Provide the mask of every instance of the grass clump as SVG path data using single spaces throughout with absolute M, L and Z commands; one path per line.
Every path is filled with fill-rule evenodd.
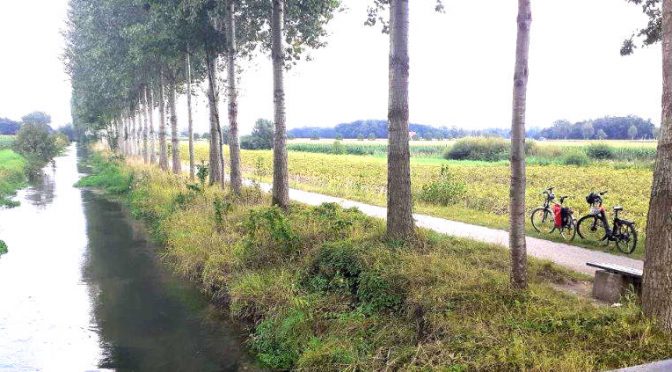
M 91 168 L 92 174 L 84 177 L 77 182 L 75 186 L 80 187 L 84 187 L 99 188 L 113 194 L 122 194 L 128 191 L 132 181 L 131 174 L 122 166 L 123 158 L 113 157 L 105 158 L 97 153 L 93 153 L 87 163 Z
M 584 152 L 580 150 L 572 150 L 565 153 L 562 157 L 562 163 L 563 165 L 586 166 L 590 161 L 588 155 Z
M 455 177 L 447 165 L 442 166 L 438 177 L 431 182 L 423 186 L 419 195 L 420 200 L 429 203 L 446 206 L 457 203 L 466 193 L 466 184 Z
M 385 240 L 383 222 L 331 203 L 312 208 L 294 204 L 287 212 L 270 207 L 268 197 L 246 188 L 250 196 L 238 198 L 212 186 L 174 206 L 175 196 L 187 191 L 187 179 L 141 166 L 123 167 L 132 174 L 132 183 L 126 194 L 139 216 L 152 216 L 150 226 L 165 245 L 164 258 L 178 271 L 198 283 L 219 302 L 228 303 L 231 315 L 246 325 L 250 347 L 262 363 L 272 369 L 339 370 L 601 370 L 672 357 L 672 339 L 656 330 L 634 302 L 619 308 L 597 306 L 590 301 L 554 290 L 553 285 L 576 282 L 577 277 L 548 263 L 529 258 L 530 289 L 523 293 L 510 289 L 508 251 L 498 246 L 418 230 L 417 238 L 400 245 L 392 245 Z M 213 202 L 217 198 L 232 205 L 219 219 L 215 216 Z

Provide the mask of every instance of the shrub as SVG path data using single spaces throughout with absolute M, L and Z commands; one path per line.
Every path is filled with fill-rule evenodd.
M 261 267 L 270 263 L 276 263 L 287 259 L 291 259 L 297 253 L 299 246 L 299 238 L 290 224 L 288 219 L 285 215 L 279 208 L 275 207 L 260 208 L 252 210 L 246 220 L 243 224 L 246 232 L 242 248 L 239 252 L 239 258 L 246 266 L 253 267 Z
M 591 144 L 586 147 L 586 152 L 588 156 L 593 159 L 602 160 L 606 160 L 613 159 L 615 155 L 614 148 L 607 144 L 601 143 L 597 143 L 595 144 Z
M 3 240 L 0 240 L 0 255 L 2 255 L 8 253 L 8 248 L 6 244 Z
M 444 165 L 441 168 L 439 177 L 430 183 L 423 186 L 419 196 L 421 200 L 428 203 L 443 205 L 444 206 L 454 204 L 466 194 L 466 183 L 456 179 L 450 171 L 448 166 Z
M 399 275 L 394 274 L 390 275 L 386 275 L 376 270 L 362 272 L 359 278 L 359 283 L 357 293 L 357 298 L 361 306 L 365 313 L 372 313 L 385 310 L 394 311 L 399 310 L 406 296 L 407 279 Z
M 17 135 L 13 147 L 19 153 L 30 159 L 35 159 L 33 161 L 45 163 L 49 161 L 63 150 L 67 144 L 67 138 L 51 133 L 51 129 L 47 124 L 29 123 L 22 125 Z
M 577 150 L 572 151 L 568 152 L 563 156 L 562 160 L 562 164 L 569 165 L 584 166 L 588 164 L 590 160 L 588 156 L 583 151 Z
M 443 157 L 453 160 L 470 160 L 495 161 L 507 159 L 510 145 L 507 141 L 501 138 L 494 138 L 469 137 L 458 140 Z
M 358 250 L 353 246 L 352 242 L 346 241 L 324 244 L 310 264 L 307 272 L 303 280 L 304 285 L 310 290 L 315 291 L 328 291 L 337 292 L 345 294 L 356 295 L 358 287 L 359 276 L 362 270 L 363 263 L 360 258 Z

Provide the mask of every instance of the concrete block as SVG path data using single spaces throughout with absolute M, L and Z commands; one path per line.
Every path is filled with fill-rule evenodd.
M 629 281 L 622 275 L 612 273 L 602 270 L 597 270 L 595 276 L 592 295 L 596 299 L 610 303 L 618 303 L 628 287 Z

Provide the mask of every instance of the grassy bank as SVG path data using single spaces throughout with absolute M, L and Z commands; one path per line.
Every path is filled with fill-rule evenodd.
M 461 161 L 419 158 L 412 158 L 412 189 L 415 199 L 415 211 L 453 220 L 502 229 L 508 228 L 508 210 L 509 168 L 506 162 Z M 626 210 L 621 216 L 635 221 L 639 232 L 640 241 L 632 257 L 643 257 L 646 217 L 653 171 L 645 167 L 622 167 L 617 164 L 601 163 L 583 166 L 559 165 L 530 165 L 527 169 L 527 206 L 530 211 L 543 203 L 541 192 L 549 186 L 556 186 L 556 194 L 572 196 L 566 203 L 575 210 L 577 218 L 589 211 L 584 198 L 592 190 L 610 190 L 604 199 L 611 218 L 611 206 L 622 205 Z M 386 158 L 349 155 L 335 155 L 295 152 L 289 151 L 290 185 L 295 188 L 346 198 L 382 206 L 386 204 Z M 269 183 L 272 178 L 272 152 L 268 150 L 250 151 L 242 150 L 242 159 L 245 176 Z M 208 161 L 207 144 L 198 143 L 196 147 L 196 159 Z M 596 249 L 617 252 L 613 247 L 592 246 L 583 242 L 577 237 L 573 243 Z M 428 190 L 438 190 L 440 198 L 428 198 L 423 195 Z M 528 221 L 527 232 L 533 236 L 538 236 Z M 456 186 L 462 186 L 463 192 L 454 193 Z M 546 238 L 560 239 L 558 233 Z M 187 161 L 185 149 L 181 154 Z M 446 169 L 442 177 L 442 166 Z
M 18 203 L 10 199 L 13 196 L 17 190 L 25 186 L 26 182 L 26 171 L 28 164 L 26 160 L 20 155 L 9 149 L 0 150 L 0 206 L 14 206 Z
M 271 207 L 267 196 L 254 188 L 245 189 L 244 196 L 235 198 L 215 188 L 200 189 L 195 185 L 188 185 L 185 179 L 139 165 L 130 166 L 98 158 L 93 164 L 94 176 L 85 178 L 80 185 L 101 187 L 127 200 L 134 215 L 147 223 L 156 239 L 165 245 L 164 257 L 176 271 L 200 284 L 217 302 L 228 305 L 231 316 L 247 325 L 250 348 L 266 366 L 277 369 L 336 370 L 430 369 L 461 370 L 595 370 L 625 366 L 672 356 L 672 339 L 656 332 L 635 304 L 628 302 L 620 308 L 602 306 L 555 290 L 552 285 L 573 283 L 575 276 L 548 263 L 530 259 L 531 288 L 527 293 L 517 293 L 508 288 L 508 252 L 500 247 L 421 231 L 415 241 L 402 243 L 385 241 L 383 224 L 354 210 L 345 210 L 329 203 L 315 208 L 294 204 L 287 215 Z

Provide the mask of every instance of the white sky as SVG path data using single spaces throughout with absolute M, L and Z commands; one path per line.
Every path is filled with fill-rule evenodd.
M 565 118 L 573 121 L 610 115 L 638 115 L 658 123 L 660 119 L 661 65 L 660 46 L 637 50 L 634 56 L 620 57 L 619 50 L 622 41 L 646 21 L 639 8 L 620 0 L 534 0 L 530 58 L 530 78 L 528 96 L 528 127 L 549 125 L 555 120 Z M 516 0 L 446 1 L 446 14 L 433 13 L 434 0 L 413 0 L 411 7 L 411 87 L 410 106 L 412 122 L 436 125 L 454 125 L 466 128 L 509 127 L 510 123 L 517 4 Z M 363 26 L 369 0 L 342 0 L 349 10 L 337 15 L 329 27 L 331 34 L 327 48 L 312 53 L 314 60 L 297 65 L 286 77 L 288 126 L 292 128 L 309 125 L 324 126 L 361 119 L 386 118 L 388 39 L 378 29 Z M 43 110 L 52 115 L 55 127 L 70 122 L 70 86 L 60 59 L 64 43 L 60 32 L 64 27 L 68 0 L 0 0 L 0 115 L 16 119 L 33 110 Z M 249 132 L 256 118 L 272 118 L 271 60 L 265 57 L 244 64 L 241 78 L 240 119 L 243 133 Z M 202 94 L 197 98 L 196 130 L 207 131 L 207 108 Z M 185 115 L 181 115 L 180 126 L 186 127 Z M 226 110 L 222 104 L 221 115 L 225 122 Z

